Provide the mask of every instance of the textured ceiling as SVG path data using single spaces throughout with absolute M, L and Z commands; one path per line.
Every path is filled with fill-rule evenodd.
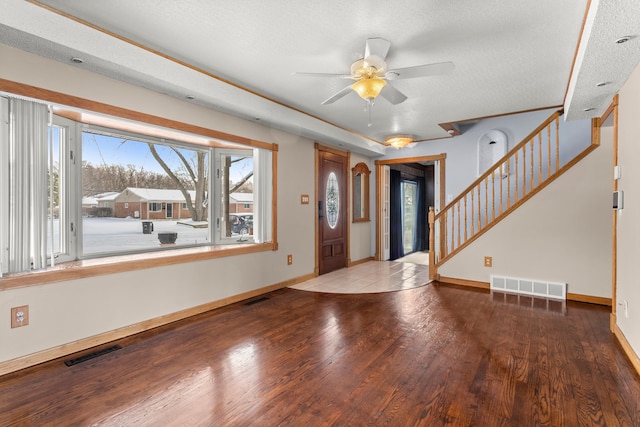
M 384 153 L 383 139 L 394 134 L 412 134 L 420 141 L 450 136 L 440 124 L 461 122 L 477 118 L 564 105 L 570 118 L 585 118 L 600 115 L 640 59 L 640 9 L 636 0 L 592 1 L 581 44 L 580 37 L 588 0 L 482 1 L 471 0 L 451 2 L 416 0 L 384 1 L 368 0 L 305 2 L 251 0 L 227 2 L 200 1 L 120 0 L 102 1 L 44 0 L 40 5 L 22 0 L 1 0 L 0 42 L 66 63 L 74 56 L 85 60 L 77 66 L 180 98 L 195 96 L 193 102 L 336 145 L 372 155 Z M 353 92 L 329 106 L 320 103 L 350 83 L 343 79 L 292 76 L 292 72 L 348 73 L 351 63 L 362 57 L 367 37 L 382 37 L 392 42 L 387 61 L 391 69 L 451 60 L 456 66 L 450 74 L 391 82 L 409 98 L 396 106 L 379 97 L 371 109 L 371 127 L 365 102 Z M 618 46 L 614 40 L 624 35 L 635 36 L 627 43 Z M 577 47 L 579 56 L 571 74 Z M 595 85 L 600 82 L 609 83 L 602 88 Z

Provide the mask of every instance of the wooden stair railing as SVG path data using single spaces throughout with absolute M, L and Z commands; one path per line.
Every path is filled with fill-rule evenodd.
M 451 258 L 564 172 L 597 147 L 597 141 L 593 139 L 590 146 L 565 165 L 560 167 L 560 147 L 559 120 L 563 113 L 561 109 L 553 114 L 505 155 L 439 212 L 435 214 L 433 207 L 429 208 L 428 222 L 430 227 L 429 238 L 429 270 L 431 279 L 436 278 L 438 267 Z

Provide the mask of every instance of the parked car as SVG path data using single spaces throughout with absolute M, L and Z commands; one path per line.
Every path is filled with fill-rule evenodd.
M 230 214 L 229 219 L 231 223 L 231 227 L 232 233 L 237 234 L 251 234 L 253 227 L 253 213 L 240 213 L 238 214 Z

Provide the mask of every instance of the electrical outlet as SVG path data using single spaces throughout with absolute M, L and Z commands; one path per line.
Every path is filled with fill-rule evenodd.
M 290 253 L 287 257 L 287 263 L 288 265 L 292 265 L 293 261 L 292 255 Z
M 492 267 L 492 257 L 490 256 L 485 256 L 484 259 L 484 266 L 487 267 Z
M 23 326 L 27 326 L 29 323 L 29 305 L 24 306 L 16 307 L 11 308 L 11 328 L 15 328 Z

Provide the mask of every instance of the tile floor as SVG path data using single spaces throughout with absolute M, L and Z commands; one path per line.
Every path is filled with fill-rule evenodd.
M 397 262 L 407 262 L 417 264 L 428 265 L 429 259 L 429 251 L 423 251 L 421 252 L 415 252 L 410 254 L 406 256 L 395 260 Z
M 335 271 L 292 286 L 290 288 L 301 290 L 330 293 L 346 293 L 350 294 L 361 293 L 370 293 L 391 292 L 423 286 L 429 283 L 428 265 L 391 261 L 370 261 L 365 263 Z

